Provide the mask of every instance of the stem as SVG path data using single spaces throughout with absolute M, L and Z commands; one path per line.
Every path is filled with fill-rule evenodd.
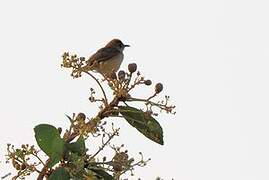
M 147 99 L 133 98 L 129 98 L 124 101 L 137 101 L 149 103 L 149 104 L 154 105 L 160 107 L 164 107 L 164 105 L 160 104 L 150 101 Z
M 104 149 L 104 148 L 111 140 L 118 132 L 119 129 L 115 129 L 117 130 L 110 136 L 109 137 L 109 138 L 99 149 L 94 155 L 90 157 L 89 161 L 91 161 L 98 153 Z
M 98 80 L 90 73 L 86 71 L 82 71 L 84 72 L 92 77 L 97 83 L 102 91 L 105 101 L 105 106 L 97 115 L 94 119 L 97 119 L 96 124 L 97 125 L 100 121 L 106 117 L 106 112 L 111 110 L 118 105 L 119 101 L 120 101 L 118 97 L 114 97 L 114 98 L 108 105 L 108 101 L 104 90 L 102 86 Z M 43 180 L 43 179 L 46 174 L 48 169 L 48 165 L 50 160 L 50 157 L 46 162 L 44 166 L 39 174 L 37 178 L 37 180 Z M 73 139 L 79 135 L 79 133 L 78 132 L 74 132 L 69 135 L 69 136 L 66 140 L 67 143 L 72 141 Z M 90 121 L 86 123 L 86 125 L 90 125 Z M 93 157 L 96 156 L 95 154 Z
M 155 92 L 152 96 L 151 96 L 146 100 L 148 101 L 157 95 L 158 93 Z
M 105 106 L 109 105 L 108 104 L 108 101 L 104 90 L 100 82 L 90 73 L 86 71 L 82 71 L 84 72 L 92 77 L 97 83 L 102 91 L 105 101 Z
M 47 161 L 47 162 L 39 174 L 37 178 L 37 180 L 43 180 L 43 179 L 45 175 L 47 170 L 47 166 L 49 161 Z M 49 160 L 49 159 L 48 158 L 48 160 Z
M 39 170 L 35 168 L 36 169 L 34 170 L 40 174 L 42 172 L 40 171 Z
M 9 173 L 8 173 L 1 177 L 1 179 L 5 179 L 7 177 L 11 175 L 10 171 Z
M 45 165 L 45 163 L 40 159 L 42 158 L 38 157 L 38 155 L 33 153 L 32 155 L 36 157 L 42 164 L 44 167 Z
M 130 87 L 129 89 L 128 87 L 128 92 L 129 92 L 137 85 L 141 84 L 142 82 L 142 80 L 139 76 L 135 78 L 134 82 Z M 139 78 L 140 78 L 140 79 L 139 80 Z
M 132 73 L 130 73 L 128 79 L 127 83 L 124 85 L 124 89 L 127 89 L 129 85 L 132 78 Z
M 139 80 L 138 82 L 136 82 L 132 85 L 131 86 L 128 90 L 129 93 L 136 85 L 140 84 Z

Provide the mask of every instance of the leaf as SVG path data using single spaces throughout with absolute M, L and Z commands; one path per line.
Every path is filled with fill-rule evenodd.
M 66 115 L 66 116 L 70 122 L 72 124 L 73 124 L 73 120 L 70 116 Z
M 158 122 L 153 117 L 149 115 L 145 115 L 145 113 L 141 110 L 132 107 L 126 106 L 119 106 L 119 108 L 120 112 L 127 121 L 128 123 L 134 127 L 140 132 L 148 138 L 153 141 L 157 143 L 162 145 L 164 144 L 163 139 L 163 132 L 162 128 Z
M 58 163 L 61 158 L 63 154 L 64 146 L 64 141 L 60 136 L 59 132 L 58 131 L 54 126 L 47 124 L 40 124 L 34 128 L 35 136 L 38 146 L 50 157 L 50 161 L 48 165 L 50 168 L 57 163 Z
M 79 155 L 83 155 L 85 153 L 86 149 L 85 145 L 85 141 L 82 135 L 81 135 L 76 142 L 71 143 L 67 143 L 66 145 L 69 150 L 74 153 L 78 153 Z
M 99 178 L 103 178 L 103 180 L 113 180 L 113 177 L 108 173 L 102 169 L 91 168 L 90 170 L 94 172 L 95 173 L 97 173 L 95 174 L 99 176 Z
M 48 180 L 70 180 L 70 177 L 67 171 L 62 167 L 61 167 L 57 169 L 49 176 Z

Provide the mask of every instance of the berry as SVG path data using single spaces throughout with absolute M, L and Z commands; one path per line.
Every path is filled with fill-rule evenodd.
M 17 170 L 21 170 L 21 166 L 19 164 L 15 164 L 15 169 Z
M 150 80 L 146 80 L 144 83 L 145 85 L 150 86 L 152 83 L 152 81 Z
M 21 170 L 24 170 L 26 168 L 26 164 L 23 163 L 21 166 Z
M 125 72 L 122 70 L 121 69 L 118 73 L 118 76 L 119 80 L 124 80 L 125 78 Z
M 128 69 L 130 73 L 134 73 L 137 69 L 137 64 L 135 63 L 131 63 L 128 65 Z
M 156 93 L 160 93 L 163 89 L 163 87 L 162 83 L 157 83 L 155 86 L 155 91 Z
M 113 78 L 113 80 L 118 78 L 117 77 L 117 76 L 115 72 L 112 72 L 110 76 L 112 80 Z
M 77 116 L 78 121 L 79 120 L 83 120 L 83 122 L 86 118 L 86 115 L 83 113 L 79 113 Z

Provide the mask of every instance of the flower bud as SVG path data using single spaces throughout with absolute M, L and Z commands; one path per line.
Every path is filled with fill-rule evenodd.
M 160 93 L 163 89 L 163 87 L 162 83 L 157 83 L 155 86 L 155 91 L 156 93 Z
M 119 80 L 124 80 L 125 78 L 125 72 L 122 70 L 121 69 L 118 73 L 118 76 Z
M 115 72 L 112 72 L 110 76 L 110 78 L 114 80 L 115 79 L 117 79 L 117 76 Z
M 128 92 L 126 95 L 126 98 L 131 98 L 131 96 Z
M 134 162 L 134 158 L 130 158 L 129 161 L 130 162 Z
M 78 121 L 79 120 L 83 120 L 83 122 L 86 118 L 86 115 L 83 113 L 79 113 L 77 116 Z
M 113 88 L 113 84 L 114 83 L 110 82 L 108 83 L 109 87 Z
M 119 163 L 113 163 L 112 167 L 113 165 L 113 170 L 117 172 L 122 171 L 123 168 L 122 167 Z
M 23 163 L 21 166 L 21 170 L 24 170 L 26 168 L 26 164 Z
M 128 65 L 128 69 L 130 73 L 134 73 L 137 69 L 137 64 L 135 63 L 131 63 Z
M 80 59 L 79 57 L 80 61 L 85 61 L 85 57 L 80 57 Z
M 33 166 L 29 166 L 29 170 L 31 171 L 35 171 L 35 167 Z
M 15 169 L 17 170 L 21 170 L 21 168 L 20 164 L 15 164 Z
M 90 102 L 94 102 L 95 98 L 92 96 L 90 96 L 89 99 Z
M 15 169 L 16 164 L 18 164 L 17 161 L 16 162 L 13 158 L 12 160 L 12 164 Z
M 144 83 L 145 85 L 150 86 L 152 83 L 152 81 L 150 80 L 146 80 Z

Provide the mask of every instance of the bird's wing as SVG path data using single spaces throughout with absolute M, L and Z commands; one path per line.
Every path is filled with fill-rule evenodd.
M 105 47 L 100 49 L 88 59 L 88 63 L 91 64 L 95 63 L 93 62 L 99 62 L 97 63 L 104 61 L 105 61 L 119 54 L 121 52 L 115 48 L 111 48 Z

